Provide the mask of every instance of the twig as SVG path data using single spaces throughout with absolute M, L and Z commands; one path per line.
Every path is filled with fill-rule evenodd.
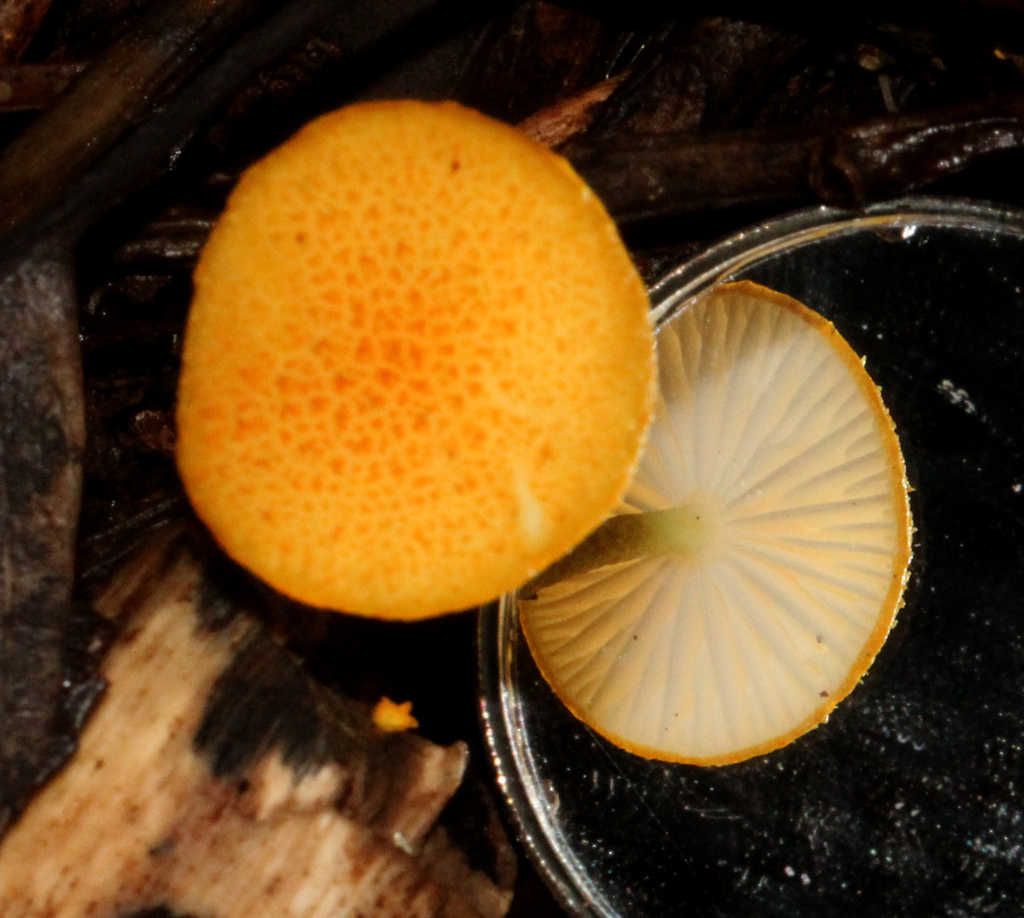
M 1024 146 L 1024 95 L 1018 94 L 964 105 L 841 124 L 744 130 L 714 134 L 679 133 L 624 139 L 618 142 L 573 140 L 562 149 L 618 220 L 625 222 L 646 218 L 670 216 L 745 204 L 787 202 L 814 199 L 840 206 L 859 206 L 908 192 L 957 172 L 984 155 Z
M 0 113 L 45 109 L 51 107 L 69 85 L 86 67 L 82 63 L 47 63 L 23 64 L 0 64 Z
M 65 185 L 82 175 L 122 134 L 152 109 L 155 102 L 177 88 L 258 4 L 261 0 L 177 0 L 163 3 L 123 37 L 89 68 L 54 108 L 36 120 L 11 143 L 0 156 L 0 233 L 7 231 L 52 200 Z

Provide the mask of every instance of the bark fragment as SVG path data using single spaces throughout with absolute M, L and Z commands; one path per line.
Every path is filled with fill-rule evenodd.
M 601 103 L 605 102 L 627 74 L 620 74 L 602 81 L 590 88 L 542 109 L 521 122 L 518 127 L 525 133 L 540 142 L 553 147 L 586 130 L 592 122 Z
M 58 766 L 74 746 L 66 711 L 65 682 L 68 673 L 65 652 L 69 624 L 74 548 L 80 493 L 84 423 L 76 333 L 74 292 L 67 260 L 58 248 L 38 250 L 25 260 L 0 270 L 0 661 L 0 833 L 34 787 Z
M 319 689 L 215 580 L 218 575 L 185 540 L 166 532 L 160 542 L 126 567 L 96 603 L 121 631 L 102 668 L 110 687 L 82 734 L 79 753 L 37 797 L 0 847 L 0 896 L 7 918 L 105 918 L 163 908 L 173 913 L 228 918 L 266 914 L 294 916 L 501 916 L 508 909 L 515 866 L 491 809 L 485 817 L 497 850 L 493 873 L 476 867 L 438 823 L 440 813 L 459 786 L 465 764 L 465 746 L 438 747 L 410 734 L 386 734 L 374 729 L 368 709 Z

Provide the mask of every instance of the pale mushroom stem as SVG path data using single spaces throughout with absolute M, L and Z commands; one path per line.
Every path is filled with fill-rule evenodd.
M 609 518 L 571 551 L 539 574 L 520 589 L 520 596 L 527 597 L 556 582 L 605 566 L 643 558 L 665 555 L 692 556 L 705 545 L 709 536 L 709 523 L 703 510 L 695 506 L 682 506 L 660 510 L 619 515 Z

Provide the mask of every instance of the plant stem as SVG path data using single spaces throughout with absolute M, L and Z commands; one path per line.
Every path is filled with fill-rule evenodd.
M 7 231 L 54 198 L 65 185 L 82 175 L 114 142 L 178 86 L 259 6 L 261 0 L 183 0 L 159 4 L 139 26 L 130 30 L 100 57 L 82 76 L 56 106 L 25 129 L 0 155 L 0 231 Z
M 835 206 L 858 206 L 902 194 L 955 173 L 988 154 L 1024 147 L 1024 94 L 1015 94 L 959 105 L 848 122 L 762 128 L 712 133 L 687 132 L 625 137 L 617 141 L 608 138 L 572 140 L 561 149 L 619 222 L 703 211 L 729 206 L 817 199 Z

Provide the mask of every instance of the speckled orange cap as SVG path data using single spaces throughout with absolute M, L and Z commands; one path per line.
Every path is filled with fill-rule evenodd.
M 387 618 L 417 618 L 480 604 L 510 590 L 566 552 L 609 514 L 628 484 L 651 412 L 654 360 L 646 292 L 605 209 L 565 161 L 513 128 L 451 103 L 385 102 L 356 105 L 318 119 L 243 175 L 200 259 L 185 340 L 177 416 L 179 469 L 193 506 L 229 554 L 284 593 L 314 605 Z

